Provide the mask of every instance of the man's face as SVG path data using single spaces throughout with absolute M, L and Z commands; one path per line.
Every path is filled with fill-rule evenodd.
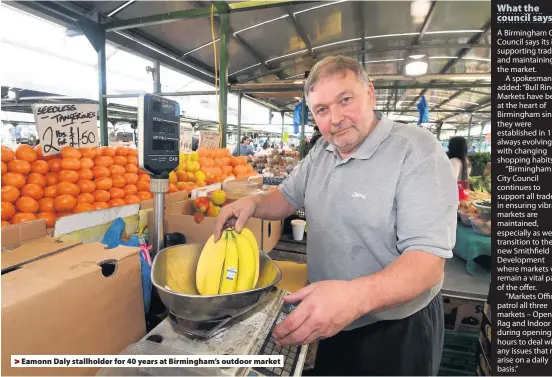
M 346 71 L 346 73 L 338 73 L 331 75 L 322 75 L 308 95 L 308 103 L 320 132 L 327 141 L 335 146 L 339 152 L 349 154 L 358 148 L 374 127 L 375 115 L 373 111 L 375 107 L 375 95 L 373 85 L 364 85 L 352 71 Z

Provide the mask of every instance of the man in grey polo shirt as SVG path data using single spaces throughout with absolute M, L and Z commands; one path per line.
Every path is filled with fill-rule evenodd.
M 445 259 L 451 257 L 455 239 L 458 196 L 456 181 L 448 158 L 435 137 L 424 129 L 391 121 L 375 110 L 375 92 L 362 67 L 356 60 L 345 57 L 329 57 L 315 64 L 304 87 L 308 105 L 323 136 L 278 191 L 243 198 L 223 208 L 217 220 L 215 239 L 219 238 L 224 226 L 233 225 L 239 233 L 250 216 L 272 220 L 285 218 L 300 208 L 305 210 L 308 225 L 307 250 L 309 285 L 287 297 L 285 301 L 299 303 L 296 309 L 274 329 L 274 335 L 281 344 L 305 344 L 321 339 L 314 375 L 437 375 L 443 346 L 444 318 L 441 295 Z

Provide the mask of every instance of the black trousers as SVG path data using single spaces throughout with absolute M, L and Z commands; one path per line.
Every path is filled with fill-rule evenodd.
M 437 376 L 441 360 L 444 340 L 444 317 L 442 297 L 440 292 L 427 306 L 418 312 L 402 320 L 382 321 L 349 331 L 343 331 L 330 338 L 320 341 L 314 371 L 304 371 L 303 375 L 320 376 L 330 375 L 335 376 L 345 375 L 360 376 Z

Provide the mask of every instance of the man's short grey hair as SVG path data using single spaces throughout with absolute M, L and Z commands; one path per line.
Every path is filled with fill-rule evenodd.
M 368 85 L 369 81 L 368 75 L 358 60 L 345 56 L 329 56 L 316 63 L 310 72 L 304 87 L 305 97 L 308 98 L 309 93 L 313 90 L 314 86 L 319 79 L 323 76 L 333 75 L 339 73 L 346 73 L 346 71 L 352 71 L 363 84 Z

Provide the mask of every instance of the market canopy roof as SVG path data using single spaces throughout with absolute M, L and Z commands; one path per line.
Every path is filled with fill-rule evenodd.
M 215 62 L 213 35 L 217 42 L 220 37 L 219 11 L 229 13 L 228 73 L 232 91 L 242 91 L 277 110 L 290 110 L 299 102 L 302 85 L 298 84 L 318 60 L 329 55 L 341 54 L 355 57 L 362 61 L 375 86 L 378 109 L 398 115 L 417 116 L 416 104 L 421 94 L 425 95 L 429 106 L 431 122 L 444 121 L 452 125 L 465 126 L 473 115 L 473 121 L 490 120 L 490 97 L 491 47 L 490 43 L 491 11 L 490 2 L 472 1 L 453 2 L 445 1 L 339 1 L 329 2 L 307 1 L 252 1 L 217 3 L 211 24 L 211 2 L 191 1 L 98 1 L 6 2 L 11 5 L 68 27 L 68 33 L 81 33 L 75 21 L 82 18 L 99 20 L 107 32 L 106 39 L 110 42 L 211 84 L 215 83 Z M 405 59 L 412 54 L 424 54 L 429 57 L 428 74 L 417 78 L 404 76 Z

